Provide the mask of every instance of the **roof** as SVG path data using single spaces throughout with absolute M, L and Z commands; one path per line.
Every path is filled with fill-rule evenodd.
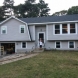
M 41 17 L 28 18 L 21 18 L 19 19 L 27 23 L 40 23 L 51 22 L 55 22 L 68 21 L 77 21 L 78 19 L 78 14 L 72 14 L 74 15 L 70 15 L 58 16 L 53 16 Z

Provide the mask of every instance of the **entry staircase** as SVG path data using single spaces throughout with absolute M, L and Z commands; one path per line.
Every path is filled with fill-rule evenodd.
M 41 48 L 36 48 L 32 51 L 35 52 L 43 52 L 44 50 L 44 48 L 39 49 Z

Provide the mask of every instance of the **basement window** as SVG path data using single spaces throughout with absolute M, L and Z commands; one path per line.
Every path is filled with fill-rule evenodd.
M 22 48 L 26 48 L 26 42 L 22 42 Z

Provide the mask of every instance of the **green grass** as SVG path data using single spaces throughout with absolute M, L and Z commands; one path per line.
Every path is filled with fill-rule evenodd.
M 48 52 L 50 51 L 41 53 L 38 55 L 34 57 L 27 59 L 22 60 L 7 64 L 3 65 L 0 65 L 0 78 L 78 78 L 78 52 L 68 52 L 56 51 Z

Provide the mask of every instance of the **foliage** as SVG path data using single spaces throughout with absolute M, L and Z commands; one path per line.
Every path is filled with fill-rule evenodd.
M 48 4 L 46 4 L 43 0 L 39 0 L 41 1 L 39 3 L 35 3 L 35 0 L 26 0 L 24 4 L 21 4 L 15 7 L 17 9 L 14 9 L 14 11 L 17 17 L 25 17 L 23 18 L 28 17 L 35 17 L 48 16 L 50 14 L 48 13 L 50 9 L 49 8 L 48 6 L 47 8 Z
M 3 7 L 5 15 L 5 19 L 6 18 L 10 16 L 13 15 L 13 10 L 14 0 L 4 0 L 3 5 L 4 3 Z
M 39 17 L 45 16 L 49 16 L 49 13 L 48 13 L 50 10 L 47 3 L 46 4 L 43 0 L 39 0 L 38 6 L 39 12 Z
M 69 7 L 67 14 L 78 14 L 78 6 L 74 6 L 70 8 Z
M 0 8 L 0 21 L 3 21 L 4 19 L 4 11 L 2 5 Z
M 71 52 L 67 51 L 68 52 L 64 51 L 65 52 L 59 51 L 51 51 L 49 52 L 50 51 L 41 53 L 38 55 L 34 57 L 22 60 L 7 64 L 3 65 L 0 65 L 0 78 L 78 78 L 78 52 L 70 51 Z
M 67 10 L 61 10 L 63 11 L 56 12 L 51 16 L 59 16 L 66 15 L 67 14 Z

